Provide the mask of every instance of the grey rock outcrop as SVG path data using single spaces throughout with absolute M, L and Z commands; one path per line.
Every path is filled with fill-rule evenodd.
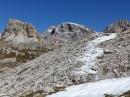
M 130 30 L 130 22 L 127 20 L 120 20 L 116 22 L 112 24 L 111 24 L 105 28 L 104 32 L 106 33 L 110 33 L 121 32 L 128 30 Z
M 70 43 L 75 41 L 80 40 L 84 38 L 90 38 L 92 34 L 94 31 L 82 25 L 74 23 L 66 22 L 67 23 L 63 23 L 57 26 L 51 26 L 44 35 L 44 39 L 48 42 L 55 42 L 53 43 L 58 42 L 63 42 L 68 43 L 68 42 Z
M 8 67 L 12 67 L 12 62 L 13 62 L 14 66 L 19 63 L 16 62 L 18 62 L 22 63 L 33 59 L 37 57 L 43 53 L 48 52 L 48 50 L 45 44 L 43 39 L 39 37 L 37 31 L 32 24 L 30 24 L 23 22 L 19 20 L 14 19 L 10 19 L 7 25 L 7 26 L 1 36 L 0 43 L 0 68 L 3 67 L 7 66 L 8 63 L 10 65 L 8 66 Z M 13 58 L 14 61 L 9 61 Z
M 1 36 L 1 39 L 5 41 L 10 41 L 15 44 L 18 43 L 16 44 L 23 43 L 36 42 L 40 42 L 38 41 L 40 40 L 37 34 L 37 31 L 36 30 L 31 24 L 25 23 L 19 20 L 14 19 L 10 19 L 7 25 L 7 26 Z

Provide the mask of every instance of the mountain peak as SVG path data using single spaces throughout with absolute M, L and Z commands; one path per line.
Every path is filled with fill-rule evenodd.
M 65 23 L 62 23 L 56 26 L 52 26 L 48 28 L 50 29 L 48 29 L 46 34 L 48 35 L 44 38 L 47 40 L 54 42 L 70 42 L 78 40 L 81 40 L 83 38 L 89 37 L 94 31 L 88 28 L 83 25 L 75 23 L 67 22 L 63 22 Z
M 125 20 L 120 20 L 115 22 L 112 24 L 111 24 L 105 28 L 104 32 L 107 33 L 109 33 L 122 32 L 130 29 L 130 22 L 129 21 L 124 19 Z
M 14 43 L 19 43 L 34 42 L 38 42 L 39 41 L 37 33 L 37 31 L 34 26 L 28 23 L 26 23 L 22 21 L 15 19 L 10 19 L 8 22 L 7 26 L 2 34 L 1 38 L 5 41 L 10 41 Z

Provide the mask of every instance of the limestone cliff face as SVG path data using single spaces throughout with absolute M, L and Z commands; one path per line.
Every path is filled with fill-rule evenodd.
M 90 38 L 90 37 L 94 31 L 82 25 L 74 23 L 66 22 L 67 23 L 63 23 L 57 26 L 51 26 L 47 31 L 44 36 L 44 38 L 46 41 L 53 42 L 72 42 L 83 39 L 84 38 Z
M 17 63 L 18 64 L 17 62 L 23 63 L 33 59 L 37 57 L 41 54 L 48 51 L 48 49 L 47 49 L 43 39 L 39 37 L 37 31 L 32 24 L 30 24 L 23 22 L 19 20 L 14 19 L 10 19 L 7 25 L 7 26 L 1 36 L 0 45 L 0 66 L 1 68 L 1 63 L 3 67 L 5 67 L 8 63 L 10 68 L 11 67 L 13 66 L 9 64 L 12 64 L 12 62 L 14 67 Z M 5 65 L 2 64 L 7 64 Z
M 30 24 L 22 22 L 22 21 L 14 19 L 10 19 L 7 25 L 7 26 L 2 34 L 1 38 L 5 41 L 10 41 L 14 43 L 25 43 L 34 42 L 38 42 L 39 41 L 39 37 L 38 37 L 36 29 Z

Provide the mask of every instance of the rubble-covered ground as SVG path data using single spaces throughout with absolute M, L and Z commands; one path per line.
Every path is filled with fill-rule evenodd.
M 14 68 L 5 67 L 0 69 L 0 97 L 44 97 L 48 95 L 51 97 L 60 97 L 65 96 L 72 97 L 90 97 L 88 93 L 94 94 L 94 97 L 103 97 L 101 96 L 110 97 L 120 97 L 126 95 L 128 95 L 124 97 L 129 97 L 129 83 L 130 69 L 129 56 L 130 52 L 129 48 L 130 40 L 129 41 L 130 35 L 130 30 L 124 30 L 124 26 L 122 31 L 117 33 L 116 32 L 106 33 L 91 33 L 87 34 L 89 30 L 83 27 L 81 28 L 74 24 L 70 25 L 66 25 L 59 25 L 57 29 L 54 28 L 49 34 L 48 39 L 52 42 L 51 37 L 53 37 L 55 41 L 54 45 L 59 44 L 62 44 L 62 46 L 60 45 L 56 49 L 50 50 L 45 53 L 40 52 L 40 56 L 28 62 L 21 65 L 19 64 L 15 64 Z M 57 39 L 68 39 L 74 38 L 70 35 L 74 36 L 77 35 L 78 40 L 77 42 L 75 38 L 73 41 L 67 43 L 63 42 L 57 42 Z M 72 85 L 76 85 L 71 88 L 67 88 L 67 92 L 62 90 L 66 90 L 65 88 Z M 76 33 L 70 32 L 74 30 L 78 31 Z M 4 62 L 11 60 L 4 59 Z M 67 36 L 65 37 L 59 38 L 63 35 Z M 11 58 L 15 61 L 11 55 L 10 59 Z M 85 34 L 86 38 L 82 36 Z M 59 31 L 62 31 L 58 35 Z M 58 91 L 64 91 L 58 93 Z M 56 93 L 56 94 L 53 95 L 52 93 Z M 61 96 L 62 93 L 65 94 Z M 80 33 L 80 37 L 78 37 L 79 35 Z M 27 45 L 30 47 L 32 46 Z M 3 62 L 3 60 L 0 61 Z M 118 27 L 113 27 L 116 28 Z M 113 30 L 116 31 L 118 30 Z M 4 52 L 7 53 L 9 52 Z
M 115 33 L 113 34 L 107 35 L 101 34 L 97 34 L 97 37 L 88 42 L 84 40 L 80 41 L 81 42 L 76 42 L 72 44 L 67 44 L 64 46 L 56 50 L 52 51 L 49 52 L 29 62 L 23 65 L 13 69 L 7 72 L 1 73 L 0 80 L 1 81 L 0 86 L 0 96 L 4 97 L 14 97 L 28 95 L 37 91 L 40 91 L 40 94 L 43 95 L 53 93 L 60 90 L 60 89 L 70 85 L 79 84 L 87 82 L 94 81 L 106 78 L 103 76 L 99 77 L 99 73 L 98 66 L 94 64 L 97 62 L 96 58 L 102 56 L 104 51 L 105 50 L 98 45 L 104 42 L 114 41 L 115 38 L 116 40 L 117 34 Z M 83 70 L 82 67 L 86 67 Z M 90 63 L 85 63 L 88 62 Z

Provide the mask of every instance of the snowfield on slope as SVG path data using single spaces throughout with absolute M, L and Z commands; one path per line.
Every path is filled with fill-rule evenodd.
M 111 94 L 116 96 L 117 95 L 121 95 L 123 93 L 128 91 L 129 89 L 130 91 L 130 77 L 128 77 L 126 78 L 108 79 L 95 82 L 86 83 L 84 84 L 71 86 L 65 89 L 65 91 L 60 92 L 47 96 L 48 97 L 104 97 L 106 93 L 107 94 Z
M 101 56 L 103 53 L 103 49 L 98 47 L 98 45 L 108 40 L 113 39 L 117 36 L 117 33 L 113 33 L 107 36 L 103 35 L 99 36 L 95 39 L 91 41 L 87 44 L 85 50 L 86 48 L 86 50 L 83 55 L 84 56 L 78 57 L 80 58 L 76 59 L 84 63 L 84 65 L 80 68 L 77 69 L 79 70 L 75 73 L 79 74 L 83 74 L 88 73 L 96 74 L 96 71 L 90 69 L 95 65 L 97 56 Z

